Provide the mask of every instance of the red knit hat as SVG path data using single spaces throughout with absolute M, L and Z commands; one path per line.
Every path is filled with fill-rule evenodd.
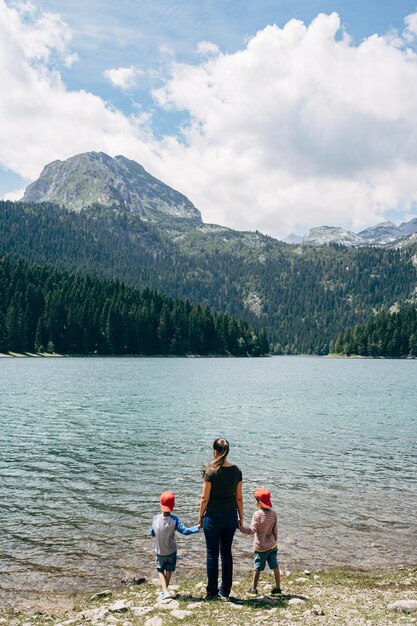
M 166 491 L 161 494 L 160 499 L 161 510 L 164 512 L 172 512 L 174 508 L 175 504 L 175 497 L 174 493 L 170 491 Z
M 269 490 L 265 488 L 257 488 L 254 494 L 255 498 L 261 503 L 264 508 L 272 508 L 272 504 L 270 495 L 271 495 Z

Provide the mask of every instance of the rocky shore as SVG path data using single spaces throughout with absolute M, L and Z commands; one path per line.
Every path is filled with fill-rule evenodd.
M 250 576 L 245 574 L 235 580 L 231 599 L 227 602 L 217 600 L 205 601 L 204 571 L 198 579 L 178 578 L 171 588 L 172 598 L 162 601 L 158 600 L 159 588 L 158 581 L 142 579 L 127 581 L 123 588 L 116 590 L 102 590 L 92 596 L 77 598 L 72 608 L 64 612 L 42 611 L 23 613 L 7 609 L 0 609 L 0 624 L 6 626 L 78 626 L 85 623 L 94 626 L 116 625 L 121 626 L 160 626 L 176 624 L 207 626 L 222 624 L 228 626 L 268 624 L 268 626 L 281 625 L 363 626 L 401 624 L 409 626 L 417 623 L 417 566 L 400 568 L 395 571 L 366 573 L 343 570 L 284 572 L 282 579 L 283 594 L 279 597 L 269 596 L 272 581 L 266 572 L 261 580 L 258 597 L 254 599 L 246 597 L 245 591 L 250 587 Z

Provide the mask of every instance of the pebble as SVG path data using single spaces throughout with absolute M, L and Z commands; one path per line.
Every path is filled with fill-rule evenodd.
M 292 572 L 290 570 L 286 570 L 285 572 L 285 576 L 288 577 L 290 576 Z
M 108 615 L 106 618 L 106 623 L 113 624 L 119 624 L 120 620 L 114 616 L 112 615 Z
M 100 592 L 99 592 L 90 597 L 89 601 L 93 602 L 103 598 L 107 598 L 112 596 L 113 595 L 111 591 L 109 590 L 105 590 Z
M 305 601 L 303 599 L 299 598 L 292 598 L 288 601 L 288 605 L 304 604 Z
M 229 605 L 231 608 L 238 609 L 242 609 L 244 608 L 242 604 L 235 604 L 234 602 L 230 602 Z
M 147 606 L 139 606 L 135 607 L 132 607 L 131 609 L 133 613 L 137 616 L 142 616 L 147 614 L 153 611 L 155 607 Z
M 186 618 L 186 617 L 190 617 L 193 615 L 192 611 L 182 610 L 174 609 L 176 610 L 172 610 L 170 614 L 177 619 L 182 620 Z
M 87 610 L 83 611 L 82 614 L 83 619 L 87 621 L 96 621 L 105 618 L 107 614 L 108 616 L 109 610 L 105 607 L 99 607 L 101 608 Z
M 109 606 L 108 605 L 108 610 L 113 613 L 120 612 L 126 612 L 131 604 L 130 602 L 127 602 L 123 600 L 118 600 L 113 604 Z
M 390 604 L 387 606 L 388 610 L 392 611 L 405 613 L 409 613 L 417 611 L 417 600 L 400 600 Z
M 169 599 L 159 601 L 155 604 L 155 608 L 160 609 L 168 610 L 177 609 L 179 608 L 179 603 L 177 600 L 171 599 L 167 598 Z
M 307 580 L 307 578 L 303 577 L 299 577 L 295 579 L 295 582 L 302 583 L 306 582 Z
M 146 583 L 146 578 L 144 577 L 126 577 L 121 580 L 122 584 L 129 585 L 127 586 L 140 585 Z
M 305 576 L 309 576 L 311 573 L 310 571 L 306 569 L 305 571 L 304 569 L 304 574 Z
M 200 602 L 193 602 L 195 603 L 191 603 L 187 604 L 187 609 L 192 610 L 200 608 L 202 608 L 203 604 Z
M 163 621 L 161 617 L 156 616 L 154 617 L 148 618 L 145 622 L 145 626 L 161 626 L 163 625 Z
M 317 604 L 314 604 L 312 608 L 312 613 L 319 616 L 322 615 L 324 615 L 324 612 L 321 606 Z

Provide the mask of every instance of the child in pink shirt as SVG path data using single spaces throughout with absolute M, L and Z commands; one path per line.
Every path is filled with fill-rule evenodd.
M 266 562 L 274 572 L 275 580 L 275 586 L 272 590 L 272 595 L 277 595 L 281 594 L 280 581 L 280 572 L 277 557 L 278 553 L 277 542 L 277 517 L 276 513 L 272 508 L 270 493 L 269 489 L 259 488 L 254 493 L 258 510 L 253 513 L 251 524 L 248 529 L 240 525 L 239 530 L 245 534 L 254 535 L 254 562 L 253 583 L 246 595 L 257 597 L 257 588 L 261 571 L 265 570 Z

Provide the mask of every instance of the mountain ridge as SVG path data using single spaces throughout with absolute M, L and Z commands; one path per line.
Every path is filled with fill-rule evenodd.
M 167 218 L 188 220 L 196 225 L 202 223 L 201 214 L 188 198 L 151 175 L 140 164 L 121 155 L 113 158 L 102 152 L 89 152 L 76 155 L 63 161 L 55 160 L 44 167 L 38 179 L 27 187 L 21 201 L 26 202 L 52 202 L 72 210 L 79 211 L 97 204 L 129 211 L 149 221 L 162 221 Z

